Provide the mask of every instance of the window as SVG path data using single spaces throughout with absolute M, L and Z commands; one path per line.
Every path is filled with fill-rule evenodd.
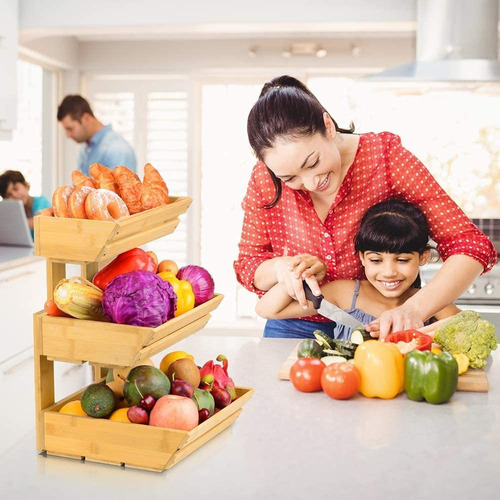
M 0 141 L 0 155 L 2 162 L 1 172 L 8 169 L 21 171 L 31 187 L 29 192 L 33 196 L 38 196 L 42 194 L 42 129 L 43 67 L 19 59 L 17 66 L 17 90 L 18 94 L 17 117 L 17 127 L 13 134 L 11 141 Z M 44 193 L 50 197 L 52 193 Z
M 188 175 L 189 167 L 189 136 L 188 132 L 189 114 L 189 104 L 188 94 L 185 81 L 173 81 L 134 79 L 125 81 L 119 78 L 115 80 L 111 77 L 100 79 L 96 77 L 89 80 L 89 98 L 95 115 L 104 125 L 111 124 L 114 130 L 122 134 L 135 150 L 139 175 L 142 180 L 144 164 L 150 163 L 160 172 L 168 187 L 170 196 L 188 196 L 191 192 Z M 149 243 L 147 247 L 157 254 L 160 260 L 167 259 L 174 260 L 180 267 L 193 262 L 193 254 L 188 225 L 193 219 L 189 211 L 180 217 L 181 221 L 174 233 Z
M 496 83 L 476 85 L 452 83 L 386 83 L 357 81 L 344 78 L 317 77 L 308 79 L 308 85 L 339 125 L 346 127 L 352 120 L 358 132 L 379 131 L 389 131 L 400 135 L 404 146 L 419 158 L 431 172 L 440 184 L 466 213 L 469 217 L 498 218 L 500 213 L 500 129 L 498 118 L 500 111 L 500 85 Z
M 254 310 L 257 297 L 237 283 L 232 263 L 237 257 L 243 217 L 241 205 L 253 167 L 256 161 L 249 144 L 246 129 L 248 113 L 258 97 L 263 84 L 207 84 L 202 86 L 202 201 L 201 224 L 201 248 L 202 264 L 213 274 L 217 290 L 223 291 L 225 299 L 214 313 L 210 325 L 215 326 L 219 323 L 251 318 L 255 326 L 256 315 Z

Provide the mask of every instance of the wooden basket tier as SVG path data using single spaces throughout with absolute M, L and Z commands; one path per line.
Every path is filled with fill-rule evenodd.
M 82 219 L 62 218 L 43 216 L 35 216 L 35 254 L 42 257 L 70 262 L 96 262 L 110 258 L 125 251 L 169 234 L 174 231 L 179 222 L 178 216 L 186 212 L 192 201 L 190 197 L 170 197 L 171 203 L 163 206 L 126 217 L 116 222 Z
M 254 392 L 251 388 L 236 387 L 236 392 L 239 397 L 228 406 L 189 432 L 144 425 L 127 423 L 58 413 L 61 407 L 69 401 L 80 400 L 83 390 L 78 392 L 40 412 L 39 416 L 43 435 L 40 443 L 47 454 L 135 468 L 150 470 L 160 472 L 171 467 L 228 427 L 237 419 L 242 410 L 242 406 L 250 399 Z
M 203 328 L 211 317 L 209 313 L 217 308 L 223 298 L 222 294 L 216 294 L 213 298 L 189 311 L 155 328 L 134 326 L 105 322 L 50 316 L 43 312 L 34 313 L 35 326 L 39 328 L 41 341 L 40 354 L 52 360 L 80 363 L 87 361 L 95 365 L 110 367 L 124 367 L 131 366 L 146 358 L 158 353 Z

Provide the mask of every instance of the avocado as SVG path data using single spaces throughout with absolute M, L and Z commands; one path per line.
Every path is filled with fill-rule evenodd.
M 112 389 L 106 385 L 101 383 L 95 383 L 97 384 L 92 384 L 86 388 L 82 395 L 81 400 L 82 409 L 84 410 L 87 415 L 97 418 L 104 418 L 111 414 L 115 408 L 115 397 Z

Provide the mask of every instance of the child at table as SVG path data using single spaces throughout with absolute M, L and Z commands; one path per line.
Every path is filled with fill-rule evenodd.
M 419 290 L 420 286 L 419 267 L 426 263 L 430 254 L 428 222 L 422 211 L 413 204 L 393 199 L 372 206 L 364 215 L 355 238 L 355 249 L 358 253 L 364 268 L 366 280 L 338 280 L 330 282 L 321 287 L 321 292 L 326 300 L 336 305 L 366 325 L 379 316 L 384 311 L 398 307 Z M 317 314 L 310 301 L 304 308 L 290 296 L 285 286 L 278 283 L 267 292 L 257 303 L 256 311 L 260 316 L 273 320 L 303 317 Z M 295 273 L 298 277 L 319 258 L 307 254 L 298 255 L 293 264 Z M 451 316 L 460 311 L 454 304 L 450 304 L 433 316 L 437 320 Z M 352 329 L 339 324 L 333 327 L 334 338 L 349 339 Z M 288 337 L 314 338 L 303 331 L 299 334 L 291 330 Z M 318 280 L 323 279 L 325 274 L 320 275 Z
M 29 193 L 30 185 L 26 180 L 20 171 L 6 170 L 0 177 L 0 196 L 4 199 L 14 199 L 21 200 L 23 203 L 32 237 L 34 237 L 34 230 L 33 217 L 43 209 L 51 207 L 51 204 L 47 198 L 43 196 L 32 197 Z

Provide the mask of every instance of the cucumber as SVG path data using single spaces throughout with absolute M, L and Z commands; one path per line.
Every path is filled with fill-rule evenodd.
M 334 339 L 333 339 L 327 335 L 327 334 L 320 330 L 316 330 L 312 333 L 316 338 L 317 342 L 324 348 L 322 349 L 333 349 L 335 348 L 333 344 Z
M 323 354 L 323 348 L 316 340 L 312 339 L 304 339 L 299 343 L 297 354 L 298 358 L 309 357 L 317 358 L 321 358 Z

